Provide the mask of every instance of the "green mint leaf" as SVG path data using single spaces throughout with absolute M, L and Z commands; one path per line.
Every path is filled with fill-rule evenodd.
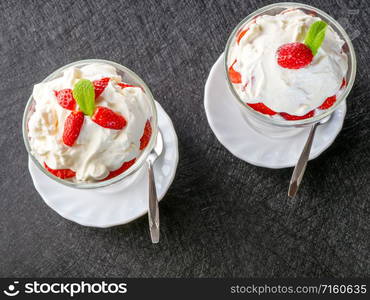
M 322 43 L 325 37 L 325 33 L 326 31 L 327 25 L 325 22 L 321 21 L 315 21 L 310 27 L 307 34 L 306 35 L 304 43 L 310 48 L 314 56 L 315 55 L 316 55 L 318 50 Z
M 86 79 L 80 79 L 75 85 L 73 89 L 73 96 L 77 102 L 81 111 L 86 115 L 92 116 L 94 112 L 95 106 L 95 94 L 94 87 L 91 81 Z

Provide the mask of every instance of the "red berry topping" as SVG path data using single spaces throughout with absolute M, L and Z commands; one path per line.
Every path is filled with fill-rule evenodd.
M 258 103 L 250 104 L 252 103 L 247 103 L 247 105 L 251 107 L 253 109 L 263 114 L 271 115 L 275 115 L 276 113 L 276 112 L 272 110 L 262 103 Z
M 298 116 L 292 115 L 282 112 L 280 114 L 284 119 L 289 120 L 300 120 L 310 118 L 314 116 L 314 110 L 311 111 L 306 114 L 302 116 Z
M 342 85 L 341 83 L 340 89 L 344 88 L 346 85 L 346 81 L 344 77 L 342 80 Z
M 119 86 L 123 89 L 123 88 L 132 87 L 138 87 L 138 86 L 126 84 L 124 83 L 118 83 Z
M 102 180 L 107 180 L 117 176 L 119 175 L 128 169 L 135 163 L 136 159 L 137 158 L 135 158 L 130 161 L 126 162 L 124 162 L 120 168 L 116 170 L 110 172 L 107 177 Z
M 280 66 L 284 68 L 293 69 L 299 69 L 304 67 L 311 63 L 313 59 L 313 53 L 309 47 L 302 43 L 290 43 L 282 45 L 278 48 L 277 53 L 277 61 Z
M 148 119 L 145 125 L 143 134 L 141 138 L 140 139 L 140 150 L 143 150 L 148 144 L 150 140 L 152 133 L 152 128 L 149 120 Z
M 127 123 L 125 118 L 121 115 L 117 113 L 106 107 L 101 106 L 97 106 L 95 111 L 92 117 L 91 116 L 92 121 L 105 128 L 114 129 L 119 130 L 125 127 Z
M 109 82 L 110 78 L 106 77 L 107 78 L 101 78 L 103 79 L 93 81 L 94 88 L 95 92 L 95 99 L 96 99 L 102 94 Z
M 70 169 L 51 169 L 50 166 L 49 168 L 45 162 L 44 161 L 44 166 L 49 172 L 58 177 L 62 179 L 64 179 L 74 177 L 76 173 Z
M 68 146 L 73 146 L 79 135 L 82 126 L 84 121 L 84 115 L 81 111 L 77 112 L 74 111 L 70 113 L 70 114 L 66 119 L 65 123 L 64 124 L 63 139 L 63 143 Z
M 72 90 L 70 89 L 63 89 L 59 91 L 54 91 L 55 95 L 60 106 L 66 109 L 71 110 L 75 110 L 76 106 L 76 101 L 73 96 Z
M 330 108 L 336 101 L 336 96 L 334 95 L 335 96 L 328 97 L 321 106 L 318 107 L 319 109 L 324 110 Z
M 233 64 L 229 67 L 229 77 L 232 83 L 238 84 L 242 82 L 241 79 L 241 74 L 239 72 L 235 71 L 233 67 L 236 62 L 236 59 Z
M 238 34 L 237 38 L 236 42 L 237 40 L 237 45 L 238 43 L 239 45 L 240 41 L 249 29 L 248 27 L 247 29 L 243 30 Z

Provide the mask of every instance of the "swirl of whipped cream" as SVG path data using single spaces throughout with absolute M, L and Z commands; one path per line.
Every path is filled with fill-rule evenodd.
M 328 25 L 324 41 L 310 65 L 300 69 L 286 69 L 278 65 L 276 54 L 278 48 L 284 44 L 295 42 L 303 42 L 306 34 L 311 24 L 322 19 L 309 15 L 298 9 L 293 9 L 274 16 L 266 15 L 261 16 L 244 26 L 241 31 L 248 29 L 238 42 L 238 35 L 231 45 L 228 57 L 229 68 L 233 63 L 233 69 L 241 74 L 241 83 L 233 84 L 242 101 L 246 103 L 263 103 L 269 108 L 276 112 L 283 112 L 293 115 L 302 116 L 321 105 L 327 98 L 337 94 L 347 71 L 348 66 L 347 55 L 341 50 L 344 42 L 332 28 Z
M 105 178 L 110 171 L 117 170 L 125 162 L 138 157 L 140 153 L 140 139 L 143 133 L 146 121 L 150 118 L 150 111 L 147 104 L 146 95 L 140 87 L 131 87 L 121 88 L 117 83 L 121 82 L 121 77 L 117 75 L 116 69 L 110 65 L 97 63 L 92 63 L 81 68 L 71 67 L 65 70 L 60 78 L 34 85 L 33 96 L 35 103 L 35 110 L 28 123 L 31 152 L 42 164 L 46 163 L 51 169 L 70 169 L 76 172 L 75 181 L 94 182 Z M 92 80 L 98 80 L 105 77 L 110 78 L 108 85 L 96 100 L 96 105 L 107 107 L 120 114 L 127 120 L 127 126 L 120 130 L 114 130 L 102 127 L 92 121 L 90 117 L 85 115 L 84 122 L 77 140 L 72 147 L 64 145 L 62 139 L 65 120 L 71 111 L 65 109 L 58 104 L 54 91 L 65 89 L 73 89 L 74 84 L 82 78 Z

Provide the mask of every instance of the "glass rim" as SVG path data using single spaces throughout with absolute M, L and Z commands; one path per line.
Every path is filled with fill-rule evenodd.
M 108 64 L 115 67 L 118 70 L 127 74 L 140 84 L 148 98 L 149 105 L 153 114 L 151 115 L 152 134 L 149 142 L 147 146 L 140 154 L 138 158 L 130 168 L 121 174 L 108 180 L 93 182 L 74 182 L 62 179 L 52 174 L 44 168 L 34 155 L 31 152 L 32 150 L 29 143 L 27 124 L 27 118 L 30 107 L 34 101 L 32 92 L 28 100 L 23 114 L 22 125 L 22 130 L 24 143 L 29 156 L 38 168 L 46 175 L 53 180 L 69 187 L 80 189 L 92 189 L 105 187 L 121 181 L 140 170 L 143 165 L 146 161 L 148 156 L 154 147 L 158 131 L 158 120 L 157 111 L 154 98 L 149 88 L 143 80 L 132 70 L 122 65 L 112 61 L 101 59 L 85 59 L 70 63 L 61 67 L 54 71 L 40 82 L 46 82 L 52 79 L 63 71 L 69 67 L 93 63 L 101 63 Z
M 279 126 L 286 127 L 296 126 L 310 124 L 318 122 L 333 113 L 344 100 L 346 99 L 352 88 L 355 80 L 357 67 L 357 62 L 354 48 L 348 35 L 341 25 L 332 17 L 323 11 L 315 7 L 309 5 L 296 2 L 279 2 L 262 7 L 250 14 L 239 22 L 228 38 L 224 52 L 224 69 L 229 88 L 233 95 L 240 105 L 255 117 L 264 122 Z M 337 99 L 334 105 L 318 115 L 307 119 L 299 120 L 281 120 L 269 117 L 256 111 L 247 105 L 241 100 L 232 83 L 229 77 L 228 70 L 228 65 L 227 63 L 230 47 L 237 33 L 241 28 L 243 26 L 249 22 L 256 16 L 260 15 L 272 9 L 279 8 L 301 8 L 314 11 L 319 16 L 323 16 L 331 22 L 330 26 L 335 26 L 334 31 L 338 32 L 339 31 L 348 47 L 348 55 L 351 62 L 351 68 L 349 78 L 344 90 Z

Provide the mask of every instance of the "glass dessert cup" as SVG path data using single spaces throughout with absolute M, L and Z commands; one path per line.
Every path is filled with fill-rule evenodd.
M 129 69 L 117 63 L 111 61 L 96 59 L 88 59 L 71 63 L 58 69 L 45 78 L 42 82 L 46 82 L 54 79 L 60 77 L 63 71 L 68 68 L 73 66 L 78 67 L 82 67 L 89 64 L 96 63 L 101 63 L 110 65 L 116 68 L 117 74 L 121 76 L 123 82 L 133 85 L 141 87 L 147 96 L 147 103 L 150 113 L 150 121 L 152 129 L 152 134 L 149 142 L 147 146 L 140 154 L 133 165 L 127 170 L 121 174 L 108 180 L 93 182 L 75 182 L 57 177 L 52 174 L 47 170 L 43 166 L 32 153 L 32 150 L 30 146 L 28 134 L 28 122 L 35 108 L 35 101 L 32 95 L 29 98 L 23 115 L 22 128 L 24 142 L 29 156 L 40 171 L 41 170 L 46 176 L 59 183 L 69 187 L 81 189 L 94 189 L 107 190 L 102 187 L 107 187 L 112 188 L 114 183 L 115 187 L 128 185 L 134 182 L 136 178 L 143 174 L 140 171 L 145 163 L 150 152 L 151 152 L 155 145 L 158 129 L 157 112 L 153 96 L 150 90 L 143 80 L 139 76 Z
M 245 121 L 258 132 L 269 137 L 285 137 L 294 135 L 299 133 L 305 128 L 314 124 L 331 115 L 342 103 L 351 91 L 355 79 L 356 71 L 356 58 L 354 48 L 348 35 L 338 22 L 324 12 L 314 7 L 299 3 L 286 3 L 282 2 L 266 6 L 252 13 L 242 20 L 233 30 L 226 44 L 224 59 L 224 67 L 226 79 L 230 90 L 233 96 L 234 101 L 238 107 Z M 341 39 L 345 42 L 342 49 L 347 54 L 348 60 L 348 69 L 345 77 L 346 85 L 334 104 L 329 109 L 324 110 L 310 118 L 298 120 L 289 120 L 274 118 L 260 113 L 256 111 L 243 102 L 230 79 L 228 70 L 231 63 L 230 58 L 230 53 L 231 47 L 235 41 L 238 33 L 246 24 L 251 22 L 256 17 L 264 15 L 276 15 L 287 9 L 292 9 L 294 8 L 299 9 L 308 14 L 314 14 L 319 17 L 330 26 L 338 34 Z

